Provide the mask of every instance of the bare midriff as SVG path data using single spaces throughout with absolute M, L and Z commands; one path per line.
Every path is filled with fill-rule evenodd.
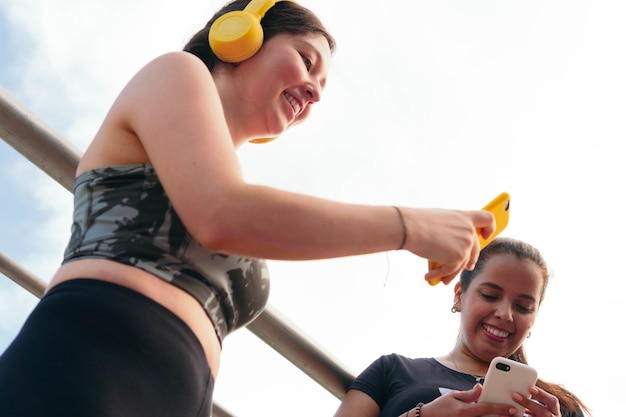
M 171 311 L 190 327 L 204 349 L 207 361 L 214 378 L 217 377 L 220 362 L 221 346 L 212 322 L 199 302 L 191 295 L 179 288 L 143 270 L 108 260 L 92 259 L 84 259 L 71 262 L 64 265 L 58 270 L 48 285 L 48 290 L 59 284 L 73 279 L 86 278 L 102 280 L 129 288 L 153 300 Z

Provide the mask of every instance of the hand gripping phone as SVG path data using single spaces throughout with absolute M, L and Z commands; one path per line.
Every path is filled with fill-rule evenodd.
M 495 216 L 496 228 L 489 238 L 485 239 L 481 236 L 480 229 L 477 229 L 478 238 L 481 250 L 489 243 L 508 225 L 510 204 L 510 197 L 507 192 L 503 192 L 490 202 L 482 209 L 489 211 Z M 438 267 L 442 264 L 429 260 L 428 263 L 429 271 Z M 431 286 L 437 285 L 442 280 L 439 278 L 435 278 L 428 281 Z
M 535 385 L 538 377 L 537 371 L 529 365 L 525 364 L 501 357 L 496 357 L 491 362 L 486 375 L 481 394 L 477 402 L 486 402 L 508 404 L 517 408 L 517 412 L 514 417 L 523 417 L 525 409 L 519 404 L 515 403 L 512 399 L 513 392 L 516 392 L 523 396 L 530 397 L 529 388 Z M 485 417 L 496 417 L 498 416 L 492 415 Z

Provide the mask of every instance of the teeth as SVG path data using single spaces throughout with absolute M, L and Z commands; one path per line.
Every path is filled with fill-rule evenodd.
M 292 96 L 287 93 L 284 93 L 284 95 L 293 108 L 296 114 L 298 114 L 299 113 L 301 109 L 299 104 Z
M 509 333 L 501 330 L 496 329 L 492 327 L 485 325 L 483 325 L 483 328 L 488 332 L 493 335 L 501 338 L 505 338 L 508 337 Z

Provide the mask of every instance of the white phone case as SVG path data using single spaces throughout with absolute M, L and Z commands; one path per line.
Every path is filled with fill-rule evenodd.
M 509 404 L 516 407 L 518 411 L 515 417 L 520 417 L 524 416 L 525 408 L 511 400 L 513 392 L 517 392 L 524 396 L 530 397 L 529 388 L 536 383 L 538 376 L 537 371 L 531 366 L 502 357 L 496 357 L 492 361 L 486 375 L 482 392 L 477 402 L 488 402 Z M 498 417 L 496 416 L 486 416 L 489 417 Z

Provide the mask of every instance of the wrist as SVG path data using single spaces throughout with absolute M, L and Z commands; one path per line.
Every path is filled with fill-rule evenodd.
M 408 233 L 406 223 L 404 219 L 404 217 L 400 208 L 396 206 L 391 206 L 396 210 L 402 229 L 402 237 L 400 245 L 399 245 L 397 250 L 401 250 L 405 248 Z M 406 416 L 409 417 L 411 416 Z
M 422 410 L 422 406 L 423 408 L 424 403 L 420 402 L 416 405 L 415 409 L 415 413 L 414 416 L 417 417 L 423 417 Z
M 409 410 L 404 414 L 400 417 L 423 417 L 423 415 L 421 411 L 424 404 L 425 403 L 419 402 L 415 407 Z

